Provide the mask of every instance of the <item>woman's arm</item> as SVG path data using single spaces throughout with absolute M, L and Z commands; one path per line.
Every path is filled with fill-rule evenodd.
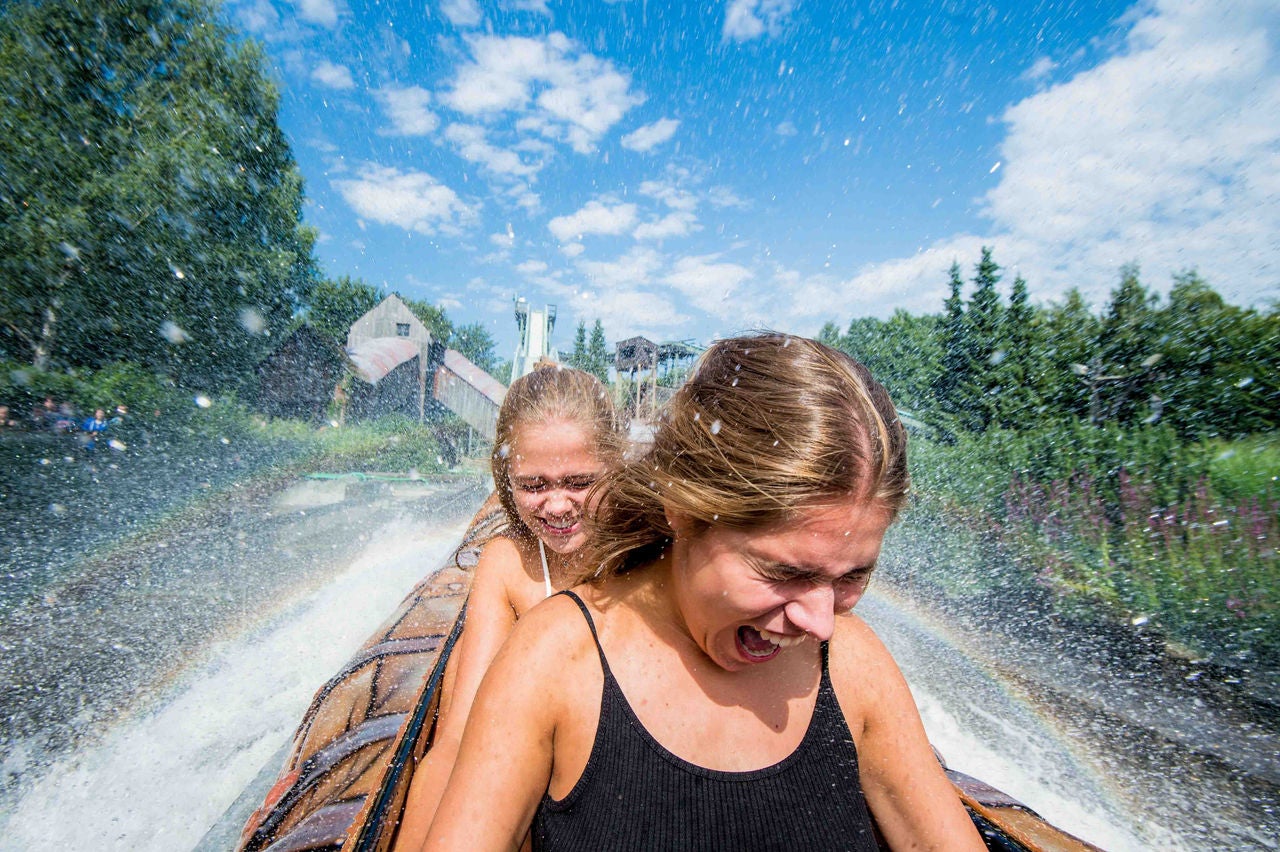
M 519 623 L 492 663 L 477 694 L 454 767 L 423 849 L 427 852 L 446 850 L 517 850 L 529 831 L 536 809 L 552 777 L 555 734 L 577 691 L 572 685 L 583 668 L 582 637 L 574 633 L 573 604 L 566 600 L 554 599 L 531 610 Z
M 431 746 L 414 772 L 395 844 L 396 852 L 418 850 L 422 845 L 452 770 L 466 722 L 483 676 L 516 621 L 507 583 L 512 571 L 523 571 L 517 546 L 506 537 L 497 537 L 486 544 L 477 563 L 467 605 L 466 624 L 449 665 L 451 686 L 442 693 L 436 730 Z
M 837 618 L 837 632 L 831 644 L 831 678 L 857 746 L 862 789 L 874 819 L 893 850 L 983 850 L 987 849 L 930 746 L 911 692 L 892 657 L 872 631 L 859 618 Z

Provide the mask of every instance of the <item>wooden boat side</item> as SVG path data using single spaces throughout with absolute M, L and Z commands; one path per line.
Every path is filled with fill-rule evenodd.
M 463 541 L 443 567 L 416 587 L 395 612 L 336 675 L 318 690 L 295 734 L 293 747 L 276 783 L 244 827 L 239 848 L 243 852 L 341 849 L 382 852 L 391 846 L 414 767 L 428 747 L 449 654 L 462 627 L 478 546 L 502 525 L 503 515 L 493 494 L 472 520 Z M 947 768 L 947 774 L 990 850 L 1001 852 L 1098 852 L 1102 851 L 1054 826 L 1017 800 L 975 778 Z
M 385 850 L 389 848 L 415 761 L 427 747 L 447 659 L 461 626 L 479 545 L 503 523 L 502 510 L 492 495 L 474 517 L 461 543 L 441 569 L 422 581 L 348 662 L 317 691 L 294 736 L 292 749 L 273 787 L 245 825 L 239 847 L 243 852 L 333 849 Z

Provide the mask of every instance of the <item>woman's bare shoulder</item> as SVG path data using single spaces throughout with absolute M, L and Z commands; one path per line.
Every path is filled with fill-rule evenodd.
M 488 582 L 502 581 L 505 586 L 515 582 L 533 580 L 529 560 L 537 561 L 536 552 L 522 541 L 510 535 L 499 533 L 483 544 L 474 572 L 478 581 L 482 577 Z
M 850 613 L 836 619 L 835 630 L 829 645 L 829 671 L 833 687 L 852 728 L 855 721 L 861 722 L 886 710 L 899 707 L 904 700 L 914 705 L 904 679 L 890 652 L 872 629 L 857 615 Z
M 590 628 L 576 603 L 566 595 L 555 595 L 538 603 L 527 611 L 516 623 L 501 652 L 502 656 L 515 659 L 525 672 L 532 674 L 536 671 L 561 679 L 578 665 L 595 660 L 598 656 Z

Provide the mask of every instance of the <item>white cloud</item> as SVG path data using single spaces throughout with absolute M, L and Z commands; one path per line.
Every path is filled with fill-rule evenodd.
M 494 146 L 487 141 L 485 128 L 478 125 L 452 124 L 445 131 L 445 137 L 456 146 L 460 156 L 485 168 L 498 175 L 513 177 L 527 177 L 537 173 L 539 166 L 525 163 L 516 152 Z
M 558 32 L 542 38 L 483 36 L 468 40 L 473 59 L 460 68 L 451 88 L 441 96 L 445 103 L 462 114 L 494 118 L 508 112 L 516 113 L 524 129 L 535 131 L 550 139 L 566 142 L 581 154 L 590 151 L 601 136 L 617 123 L 630 108 L 644 101 L 643 96 L 630 90 L 630 79 L 608 61 L 581 51 L 577 44 Z
M 299 17 L 306 21 L 328 27 L 334 27 L 338 20 L 338 9 L 334 0 L 291 0 L 297 10 Z
M 439 118 L 427 108 L 431 100 L 431 92 L 416 85 L 403 88 L 384 88 L 375 93 L 392 123 L 392 134 L 407 136 L 421 136 L 431 134 L 439 124 Z
M 669 140 L 674 134 L 679 125 L 679 121 L 665 118 L 639 128 L 635 131 L 622 137 L 621 144 L 626 148 L 641 152 L 649 151 L 658 145 Z
M 341 90 L 349 90 L 356 87 L 350 69 L 345 66 L 333 63 L 322 59 L 311 73 L 312 79 L 331 88 Z
M 560 250 L 566 257 L 573 258 L 582 254 L 585 250 L 585 246 L 579 242 L 573 242 L 560 245 Z
M 249 32 L 258 33 L 266 33 L 278 28 L 280 24 L 280 19 L 279 15 L 269 0 L 253 0 L 235 8 L 234 13 L 241 27 Z
M 677 289 L 693 304 L 700 309 L 712 313 L 722 312 L 730 305 L 740 285 L 754 278 L 753 271 L 739 264 L 719 261 L 715 255 L 681 257 L 661 281 Z
M 749 206 L 748 203 L 736 195 L 731 188 L 724 186 L 715 186 L 710 188 L 708 195 L 708 201 L 714 206 L 720 208 L 745 208 Z
M 608 206 L 599 201 L 593 200 L 573 214 L 553 218 L 548 224 L 549 231 L 562 243 L 575 241 L 581 237 L 590 234 L 605 234 L 614 235 L 623 233 L 629 230 L 635 222 L 637 209 L 635 204 L 625 203 Z
M 658 240 L 687 235 L 692 231 L 699 229 L 696 216 L 692 213 L 687 211 L 674 211 L 666 216 L 654 221 L 642 223 L 633 231 L 633 236 L 636 240 L 653 239 Z
M 509 6 L 514 9 L 520 11 L 532 12 L 546 16 L 551 18 L 551 13 L 546 0 L 509 0 Z
M 774 37 L 780 32 L 783 21 L 792 11 L 795 0 L 729 0 L 726 6 L 724 23 L 722 31 L 723 39 L 741 42 L 751 40 L 766 34 Z
M 442 13 L 453 25 L 461 27 L 472 27 L 480 23 L 483 18 L 482 12 L 476 0 L 442 0 L 440 7 Z
M 692 192 L 682 189 L 672 182 L 648 180 L 641 183 L 639 187 L 639 192 L 662 202 L 667 206 L 676 210 L 693 211 L 698 206 L 698 199 Z
M 797 135 L 798 131 L 794 124 L 790 121 L 784 121 L 775 126 L 775 133 L 780 136 L 787 137 L 792 137 Z
M 1262 0 L 1227 3 L 1157 0 L 1152 13 L 1135 21 L 1124 54 L 1011 106 L 1002 117 L 1010 130 L 1000 150 L 1001 182 L 984 197 L 985 210 L 996 227 L 996 259 L 1006 265 L 1004 243 L 1026 244 L 1037 269 L 1028 279 L 1033 291 L 1077 285 L 1097 304 L 1118 281 L 1118 266 L 1137 260 L 1147 285 L 1164 290 L 1173 273 L 1195 266 L 1224 298 L 1237 303 L 1256 303 L 1280 293 L 1280 190 L 1280 62 L 1267 33 L 1280 31 L 1280 7 Z
M 391 167 L 367 164 L 358 171 L 358 178 L 333 181 L 332 185 L 361 217 L 384 224 L 395 225 L 408 230 L 430 235 L 438 232 L 455 233 L 475 218 L 477 210 L 463 202 L 454 191 L 425 172 L 403 172 Z
M 1047 79 L 1053 70 L 1057 68 L 1057 63 L 1047 57 L 1039 57 L 1021 76 L 1024 79 L 1033 82 L 1039 82 Z
M 548 269 L 548 265 L 544 262 L 535 260 L 530 260 L 517 265 L 516 269 L 522 274 L 531 276 L 544 274 Z
M 578 261 L 577 266 L 590 283 L 604 290 L 624 290 L 647 286 L 651 281 L 653 275 L 662 267 L 663 261 L 661 255 L 651 249 L 635 247 L 626 254 L 612 261 Z

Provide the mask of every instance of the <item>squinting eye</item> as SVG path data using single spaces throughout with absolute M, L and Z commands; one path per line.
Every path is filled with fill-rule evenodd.
M 545 483 L 528 483 L 518 485 L 517 488 L 521 491 L 527 493 L 538 493 L 542 491 L 547 487 Z
M 565 487 L 571 490 L 579 491 L 589 489 L 595 482 L 595 478 L 585 477 L 583 478 L 572 478 L 565 481 Z

